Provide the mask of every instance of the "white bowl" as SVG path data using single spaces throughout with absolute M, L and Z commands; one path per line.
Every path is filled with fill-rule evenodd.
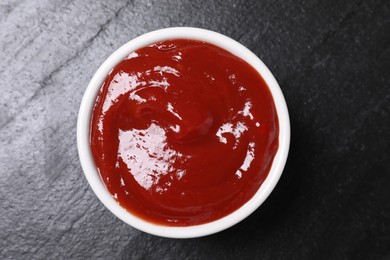
M 288 153 L 290 141 L 290 125 L 288 112 L 284 97 L 278 84 L 271 72 L 257 56 L 244 46 L 232 39 L 218 33 L 204 29 L 185 27 L 176 27 L 158 30 L 145 34 L 134 39 L 125 44 L 112 54 L 99 68 L 91 80 L 85 92 L 79 111 L 77 127 L 77 139 L 79 156 L 83 170 L 88 181 L 95 194 L 110 211 L 124 222 L 142 231 L 158 236 L 174 238 L 191 238 L 209 235 L 231 227 L 245 218 L 253 212 L 264 202 L 276 185 L 284 168 Z M 98 92 L 110 71 L 114 67 L 130 53 L 138 49 L 160 41 L 179 38 L 190 39 L 204 41 L 216 45 L 230 52 L 244 60 L 256 69 L 266 82 L 272 94 L 279 119 L 279 147 L 274 159 L 268 176 L 253 197 L 241 207 L 232 213 L 218 220 L 204 224 L 185 227 L 173 227 L 158 225 L 148 222 L 130 213 L 118 204 L 107 189 L 100 177 L 94 162 L 90 147 L 90 122 L 92 112 Z

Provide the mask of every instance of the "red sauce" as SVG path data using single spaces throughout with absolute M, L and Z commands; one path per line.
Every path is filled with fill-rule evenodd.
M 121 206 L 144 220 L 162 225 L 173 226 L 189 226 L 213 221 L 225 216 L 242 206 L 254 195 L 267 176 L 278 146 L 278 119 L 272 96 L 265 82 L 255 69 L 245 62 L 227 51 L 208 43 L 190 40 L 180 39 L 156 43 L 133 52 L 112 70 L 101 87 L 93 112 L 91 124 L 91 147 L 97 168 L 107 188 Z

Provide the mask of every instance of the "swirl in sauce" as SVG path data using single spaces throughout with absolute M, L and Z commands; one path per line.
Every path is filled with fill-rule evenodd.
M 266 84 L 257 71 L 244 61 L 223 49 L 205 42 L 181 39 L 156 43 L 138 50 L 130 54 L 114 68 L 107 77 L 97 97 L 91 120 L 91 148 L 98 171 L 107 188 L 120 205 L 132 213 L 147 221 L 162 225 L 173 226 L 185 226 L 202 224 L 216 220 L 229 214 L 245 204 L 256 192 L 267 176 L 278 146 L 278 119 L 272 96 Z

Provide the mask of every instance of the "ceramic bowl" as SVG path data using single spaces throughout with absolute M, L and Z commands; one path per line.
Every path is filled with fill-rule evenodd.
M 126 223 L 142 231 L 159 236 L 173 238 L 191 238 L 209 235 L 231 227 L 245 218 L 252 213 L 265 201 L 276 185 L 283 171 L 287 158 L 290 140 L 290 125 L 288 112 L 285 100 L 279 85 L 270 71 L 258 57 L 243 45 L 228 37 L 218 33 L 204 29 L 184 27 L 162 29 L 145 34 L 126 43 L 112 54 L 99 68 L 91 80 L 85 92 L 78 115 L 77 134 L 78 151 L 82 167 L 87 180 L 98 198 L 113 214 Z M 151 44 L 161 41 L 180 38 L 192 39 L 211 43 L 228 51 L 244 60 L 256 69 L 266 82 L 272 94 L 278 115 L 279 125 L 279 147 L 267 177 L 253 197 L 241 207 L 229 215 L 215 221 L 200 225 L 183 227 L 173 227 L 154 224 L 146 221 L 132 214 L 119 205 L 107 189 L 100 177 L 94 162 L 90 147 L 90 122 L 93 109 L 98 92 L 110 71 L 131 52 Z

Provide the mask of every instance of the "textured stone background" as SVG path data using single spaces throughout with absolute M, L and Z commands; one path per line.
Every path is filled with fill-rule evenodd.
M 299 1 L 289 0 L 249 1 L 147 1 L 15 0 L 0 0 L 0 259 L 7 259 L 229 259 L 346 259 L 390 259 L 390 1 Z M 139 232 L 117 219 L 98 201 L 83 176 L 76 149 L 76 118 L 83 92 L 96 69 L 118 47 L 136 36 L 152 30 L 172 26 L 196 26 L 218 31 L 240 41 L 260 57 L 269 67 L 279 82 L 288 103 L 292 126 L 292 145 L 286 169 L 279 184 L 264 205 L 247 219 L 229 230 L 204 238 L 185 240 L 164 239 Z

